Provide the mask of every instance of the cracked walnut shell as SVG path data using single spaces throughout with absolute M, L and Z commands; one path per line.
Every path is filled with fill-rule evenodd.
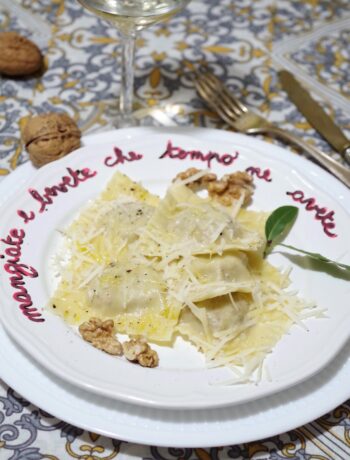
M 43 57 L 37 45 L 28 39 L 13 31 L 0 33 L 0 73 L 7 76 L 16 77 L 32 75 L 41 70 L 43 66 Z
M 30 117 L 22 132 L 22 139 L 29 154 L 30 159 L 36 167 L 40 167 L 48 163 L 63 157 L 74 150 L 80 147 L 80 143 L 81 133 L 74 120 L 70 118 L 67 114 L 61 113 L 48 113 Z

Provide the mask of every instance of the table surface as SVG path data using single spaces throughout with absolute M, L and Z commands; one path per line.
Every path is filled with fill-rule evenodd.
M 339 159 L 329 146 L 310 126 L 291 103 L 278 85 L 276 70 L 283 68 L 290 70 L 303 82 L 343 129 L 350 135 L 350 2 L 346 0 L 236 0 L 193 0 L 184 12 L 166 23 L 156 25 L 141 33 L 137 40 L 135 92 L 135 108 L 150 109 L 160 104 L 173 104 L 178 113 L 163 122 L 198 126 L 225 127 L 215 115 L 209 111 L 198 97 L 186 74 L 195 66 L 207 63 L 246 104 L 271 120 L 303 137 Z M 82 9 L 76 0 L 0 0 L 0 30 L 17 30 L 35 41 L 43 51 L 47 69 L 41 77 L 25 79 L 0 79 L 0 180 L 28 159 L 18 133 L 29 115 L 51 111 L 66 111 L 75 119 L 85 134 L 109 128 L 106 109 L 119 93 L 120 77 L 118 59 L 122 48 L 115 29 Z M 110 439 L 73 427 L 50 416 L 24 399 L 0 380 L 0 460 L 75 459 L 95 460 L 100 459 L 198 459 L 202 460 L 232 458 L 239 459 L 350 459 L 350 401 L 310 424 L 272 438 L 230 447 L 206 449 L 177 449 L 141 446 Z

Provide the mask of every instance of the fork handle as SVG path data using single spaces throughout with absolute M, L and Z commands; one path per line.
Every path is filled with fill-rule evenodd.
M 295 145 L 301 148 L 306 152 L 319 163 L 322 165 L 336 177 L 343 182 L 346 186 L 350 188 L 350 169 L 344 166 L 340 163 L 332 158 L 322 151 L 301 139 L 297 137 L 291 133 L 274 126 L 273 127 L 269 126 L 266 130 L 264 128 L 264 132 L 272 134 L 294 144 Z

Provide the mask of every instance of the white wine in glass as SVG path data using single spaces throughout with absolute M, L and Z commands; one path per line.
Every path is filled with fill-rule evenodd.
M 114 24 L 119 31 L 122 38 L 123 49 L 122 56 L 122 72 L 118 120 L 115 120 L 115 125 L 119 127 L 132 126 L 138 124 L 132 115 L 132 109 L 134 78 L 134 55 L 136 35 L 138 31 L 155 23 L 166 20 L 181 10 L 191 0 L 78 0 L 83 6 L 95 14 L 105 19 Z

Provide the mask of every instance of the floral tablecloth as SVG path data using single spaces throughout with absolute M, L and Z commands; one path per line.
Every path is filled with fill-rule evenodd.
M 279 88 L 275 69 L 286 68 L 294 72 L 346 132 L 350 135 L 350 2 L 346 0 L 193 0 L 184 12 L 168 22 L 156 25 L 141 33 L 137 41 L 136 64 L 135 109 L 150 109 L 158 104 L 171 103 L 174 109 L 163 123 L 223 127 L 218 118 L 204 106 L 186 75 L 195 65 L 208 64 L 247 105 L 330 153 L 330 148 L 302 117 Z M 20 140 L 19 131 L 29 114 L 64 110 L 76 119 L 84 133 L 108 129 L 107 111 L 109 104 L 118 94 L 120 75 L 116 61 L 120 54 L 120 43 L 115 29 L 84 10 L 75 0 L 0 0 L 0 30 L 16 30 L 29 37 L 39 45 L 45 56 L 46 70 L 42 76 L 28 79 L 0 79 L 0 176 L 4 177 L 28 159 Z M 74 427 L 49 415 L 25 400 L 0 380 L 0 460 L 73 459 L 91 460 L 104 459 L 207 459 L 350 459 L 350 401 L 310 424 L 278 436 L 248 444 L 208 449 L 177 449 L 141 446 L 110 439 Z

